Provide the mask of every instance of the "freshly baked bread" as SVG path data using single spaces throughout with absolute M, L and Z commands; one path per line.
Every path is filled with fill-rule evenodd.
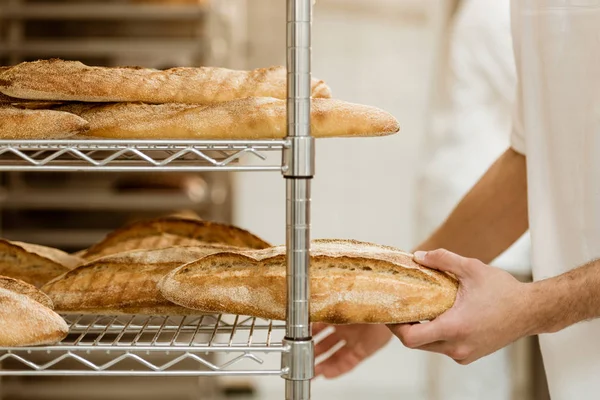
M 45 109 L 49 108 L 63 104 L 63 102 L 53 101 L 45 101 L 22 99 L 14 98 L 0 93 L 0 106 L 12 106 L 17 108 L 26 109 Z M 0 67 L 0 75 L 2 71 Z
M 255 96 L 273 97 L 283 99 L 287 98 L 287 70 L 283 67 L 262 68 L 250 71 L 241 71 L 215 67 L 177 68 L 159 70 L 137 67 L 120 67 L 116 68 L 87 66 L 80 62 L 53 59 L 22 63 L 0 73 L 0 92 L 12 97 L 28 99 L 94 102 L 115 102 L 180 103 L 208 104 Z M 331 97 L 331 90 L 322 80 L 312 79 L 312 97 Z
M 46 345 L 53 344 L 60 341 L 65 338 L 68 333 L 68 327 L 65 321 L 58 314 L 26 295 L 2 288 L 0 288 L 0 347 L 16 347 Z
M 46 284 L 42 289 L 53 301 L 58 312 L 66 314 L 136 314 L 159 315 L 180 315 L 199 314 L 198 310 L 192 310 L 173 304 L 162 296 L 157 286 L 158 281 L 173 269 L 207 255 L 222 251 L 233 251 L 233 247 L 213 245 L 207 245 L 200 247 L 181 247 L 127 252 L 105 257 L 72 270 Z
M 51 110 L 26 109 L 5 105 L 0 105 L 0 140 L 23 140 L 64 139 L 75 135 L 84 133 L 89 127 L 88 121 L 76 115 L 67 112 Z
M 55 308 L 50 298 L 44 293 L 32 285 L 20 280 L 4 276 L 0 276 L 0 288 L 8 290 L 25 295 L 29 297 L 43 305 L 51 309 Z
M 152 105 L 139 103 L 85 104 L 80 103 L 61 106 L 56 109 L 79 115 L 90 123 L 90 130 L 86 132 L 86 136 L 116 139 L 269 139 L 285 137 L 287 131 L 286 104 L 284 100 L 263 97 L 241 99 L 213 105 L 168 104 Z M 316 138 L 335 137 L 381 136 L 393 134 L 399 131 L 398 121 L 390 114 L 375 107 L 350 103 L 334 99 L 312 99 L 311 134 Z
M 88 261 L 94 260 L 109 255 L 134 250 L 155 249 L 178 246 L 196 246 L 206 244 L 218 244 L 243 248 L 260 249 L 270 247 L 268 243 L 247 231 L 234 226 L 214 222 L 182 218 L 164 217 L 155 219 L 135 222 L 108 234 L 103 240 L 81 253 L 81 257 Z
M 48 257 L 50 252 L 45 251 L 39 253 L 30 245 L 25 246 L 33 251 L 29 251 L 21 245 L 5 240 L 0 240 L 0 275 L 6 276 L 24 281 L 37 287 L 40 287 L 50 280 L 70 270 L 68 266 L 62 264 L 62 262 Z
M 83 259 L 74 255 L 69 254 L 61 250 L 55 248 L 34 244 L 17 241 L 13 241 L 10 243 L 21 247 L 27 251 L 48 259 L 69 269 L 73 269 L 84 263 Z
M 317 240 L 312 243 L 310 271 L 310 321 L 339 324 L 360 323 L 403 323 L 420 321 L 435 318 L 453 305 L 457 291 L 457 281 L 447 274 L 423 267 L 413 261 L 411 255 L 390 247 L 348 240 Z M 286 256 L 284 245 L 263 250 L 213 254 L 175 269 L 158 284 L 164 297 L 176 304 L 206 312 L 239 314 L 271 319 L 284 320 L 286 312 Z

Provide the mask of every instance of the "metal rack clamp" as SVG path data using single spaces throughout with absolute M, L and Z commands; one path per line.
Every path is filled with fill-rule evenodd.
M 287 307 L 286 322 L 286 334 L 283 344 L 290 350 L 282 355 L 282 369 L 286 384 L 285 393 L 288 400 L 310 400 L 311 379 L 314 375 L 314 345 L 311 335 L 309 315 L 310 284 L 309 273 L 311 180 L 314 174 L 315 155 L 314 150 L 314 139 L 311 135 L 310 123 L 311 99 L 311 38 L 312 0 L 287 0 L 287 134 L 288 144 L 283 152 L 283 174 L 286 180 Z

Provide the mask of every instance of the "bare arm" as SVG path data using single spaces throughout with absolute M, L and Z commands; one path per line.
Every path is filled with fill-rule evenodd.
M 531 317 L 534 323 L 530 330 L 531 334 L 553 333 L 579 322 L 596 318 L 600 318 L 600 261 L 596 260 L 559 276 L 530 284 L 531 308 L 537 311 Z
M 487 263 L 503 252 L 527 230 L 528 225 L 527 216 L 526 173 L 525 158 L 512 150 L 507 150 L 492 166 L 481 179 L 462 200 L 448 218 L 431 237 L 419 246 L 416 250 L 431 250 L 439 248 L 446 248 L 458 253 L 478 258 Z M 318 357 L 328 352 L 339 342 L 345 342 L 344 346 L 316 367 L 315 373 L 330 378 L 339 376 L 351 370 L 364 360 L 382 348 L 393 335 L 384 325 L 368 325 L 348 325 L 336 326 L 334 331 L 316 345 L 314 354 Z M 317 334 L 328 327 L 323 324 L 313 324 L 313 333 Z M 508 276 L 500 277 L 511 282 L 516 281 L 505 272 L 499 271 Z M 409 347 L 418 347 L 413 341 Z M 518 293 L 513 298 L 522 298 Z
M 481 179 L 467 194 L 457 206 L 445 222 L 423 243 L 418 246 L 416 250 L 431 250 L 439 248 L 444 248 L 466 257 L 476 258 L 486 263 L 490 262 L 498 256 L 518 239 L 528 228 L 526 163 L 525 158 L 510 148 L 492 165 Z

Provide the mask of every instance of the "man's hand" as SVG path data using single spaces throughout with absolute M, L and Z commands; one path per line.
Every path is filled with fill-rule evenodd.
M 328 358 L 320 363 L 315 368 L 315 377 L 322 375 L 326 378 L 335 378 L 350 371 L 367 358 L 375 353 L 386 345 L 393 336 L 389 329 L 384 325 L 360 324 L 362 325 L 343 325 L 331 326 L 335 330 L 329 335 L 315 345 L 315 356 L 318 357 L 326 353 L 339 343 L 343 341 L 344 345 Z M 313 334 L 317 334 L 330 326 L 325 324 L 313 324 Z
M 402 342 L 406 347 L 445 354 L 464 366 L 504 347 L 522 337 L 532 334 L 535 317 L 530 303 L 531 293 L 530 284 L 522 283 L 503 270 L 489 266 L 477 260 L 462 257 L 445 250 L 436 250 L 429 252 L 415 252 L 415 260 L 425 266 L 454 274 L 460 281 L 459 291 L 453 307 L 432 321 L 418 324 L 391 325 L 390 329 Z

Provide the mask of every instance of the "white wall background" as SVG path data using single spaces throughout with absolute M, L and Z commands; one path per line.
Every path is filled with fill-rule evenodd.
M 313 75 L 327 81 L 336 98 L 380 107 L 392 113 L 401 123 L 401 132 L 395 136 L 383 138 L 318 140 L 316 174 L 313 184 L 312 238 L 352 238 L 409 249 L 415 245 L 413 238 L 413 190 L 420 165 L 420 147 L 425 125 L 432 62 L 435 46 L 432 13 L 439 1 L 425 1 L 409 4 L 417 7 L 412 14 L 391 6 L 389 2 L 369 1 L 370 9 L 356 1 L 348 3 L 353 7 L 340 7 L 340 1 L 319 0 L 315 9 L 313 44 Z M 405 349 L 397 341 L 352 373 L 333 381 L 317 380 L 313 386 L 313 399 L 363 399 L 369 397 L 379 399 L 422 399 L 425 378 L 423 354 Z M 234 214 L 235 223 L 256 233 L 276 244 L 285 242 L 285 184 L 280 174 L 235 174 L 236 205 Z M 252 55 L 249 67 L 285 63 L 284 1 L 252 0 L 250 34 L 252 40 Z M 280 378 L 259 379 L 263 394 L 260 398 L 281 399 L 283 386 Z M 259 27 L 270 26 L 269 33 Z

